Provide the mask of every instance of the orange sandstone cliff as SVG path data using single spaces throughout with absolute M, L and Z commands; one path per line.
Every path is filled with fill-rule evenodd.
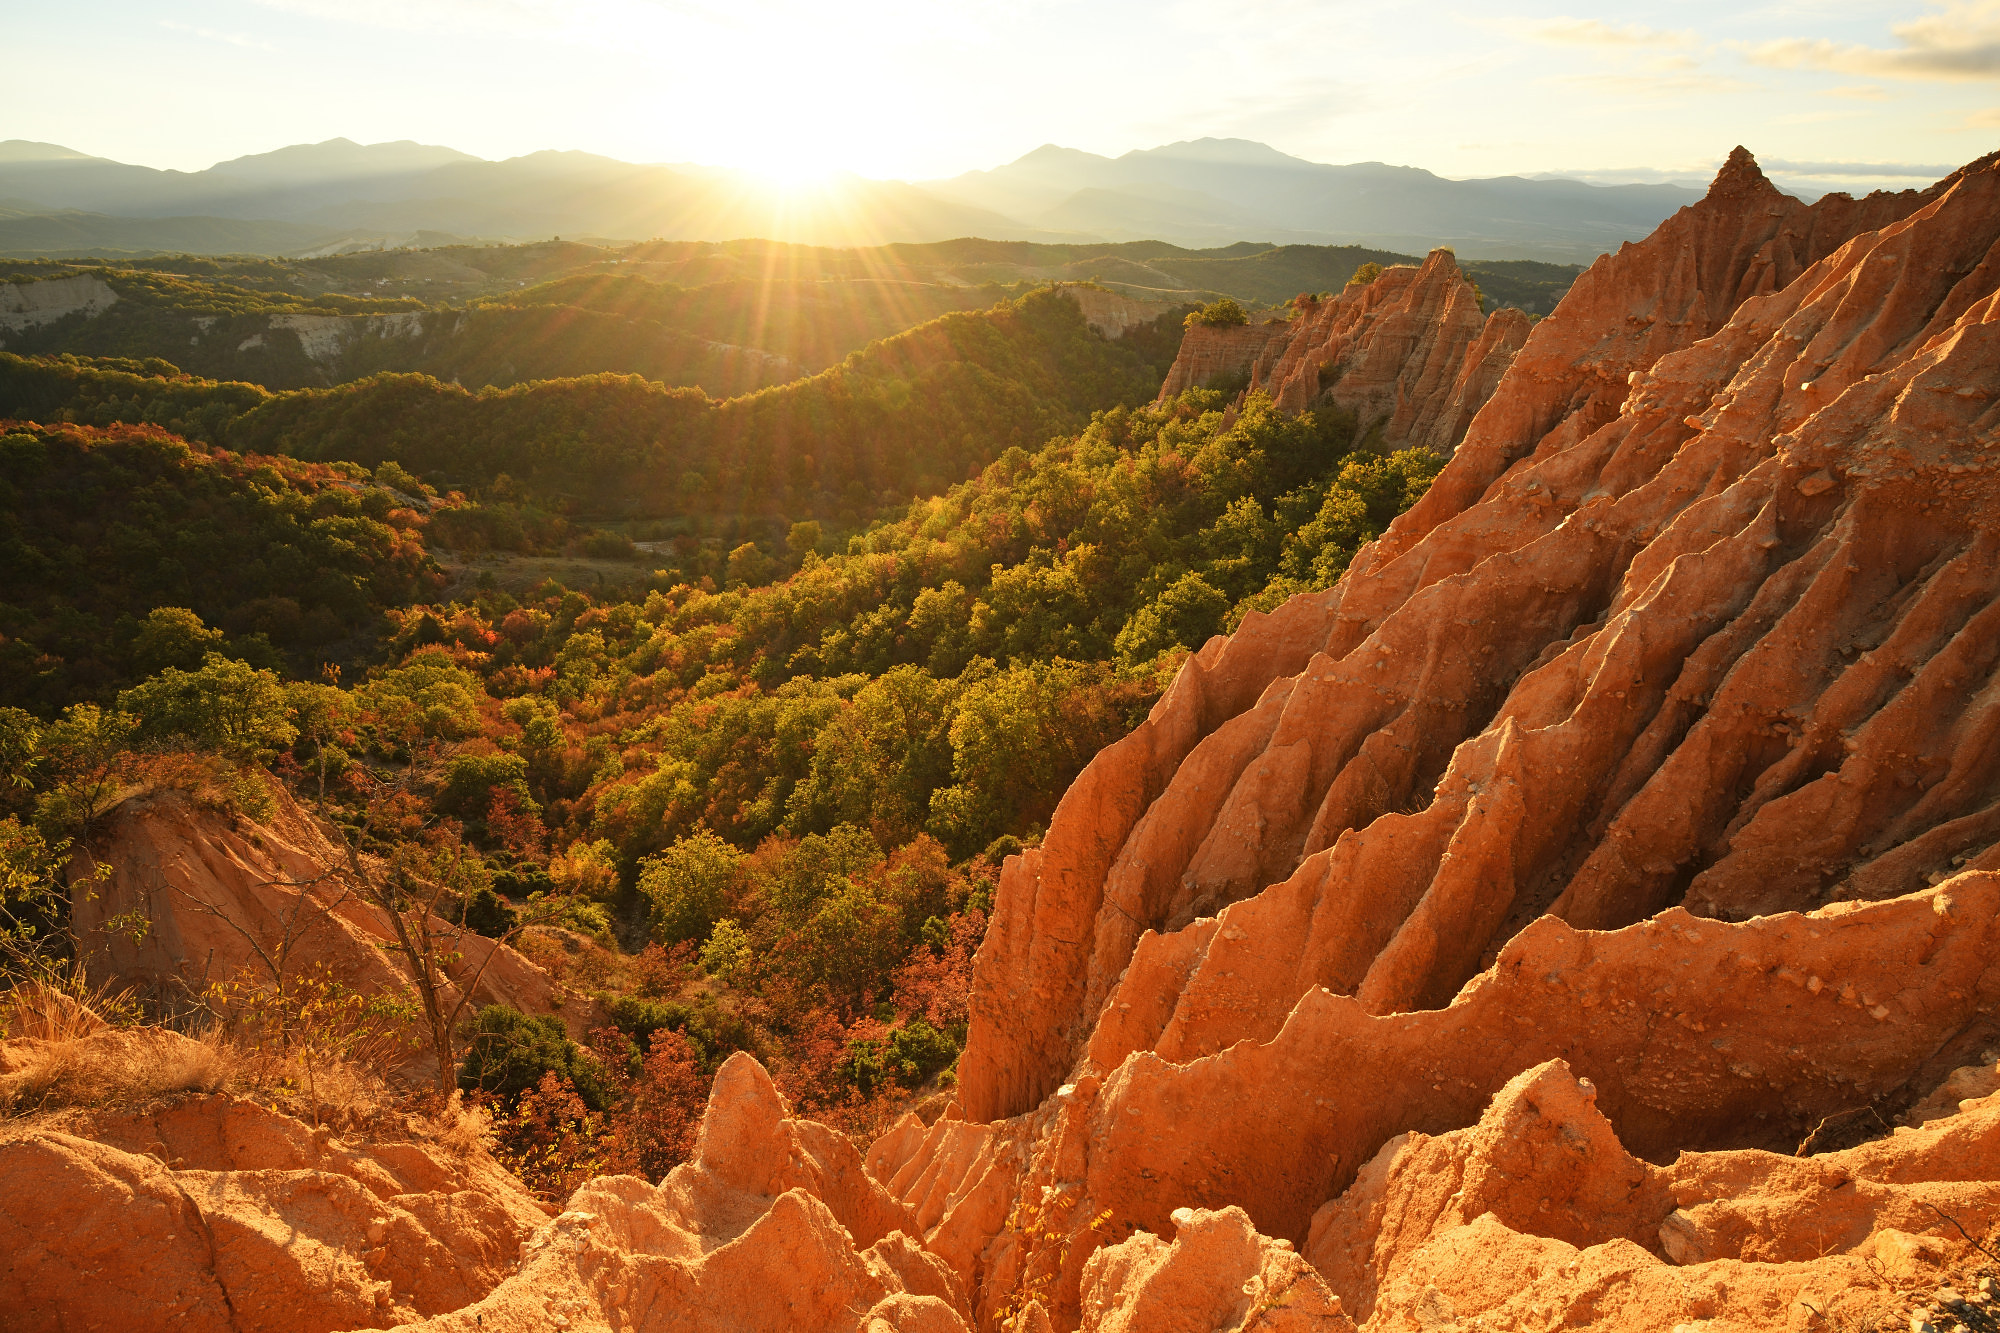
M 1240 1208 L 1261 1235 L 1310 1251 L 1315 1215 L 1355 1188 L 1393 1141 L 1472 1126 L 1520 1074 L 1562 1060 L 1624 1153 L 1659 1164 L 1685 1154 L 1794 1150 L 1822 1121 L 1864 1108 L 1887 1116 L 1977 1059 L 1993 1037 L 2000 871 L 2000 467 L 2000 172 L 1989 158 L 1926 191 L 1804 205 L 1775 191 L 1739 150 L 1703 201 L 1592 268 L 1522 346 L 1432 491 L 1328 592 L 1302 597 L 1201 649 L 1139 730 L 1099 755 L 1066 796 L 1042 845 L 1009 863 L 976 974 L 971 1040 L 960 1067 L 963 1121 L 905 1130 L 877 1165 L 907 1197 L 957 1191 L 934 1225 L 981 1295 L 1041 1283 L 1055 1328 L 1079 1324 L 1091 1221 L 1108 1211 L 1114 1234 L 1176 1235 L 1175 1210 Z M 995 1222 L 995 1199 L 1042 1198 L 1060 1219 L 1030 1233 Z M 1500 1214 L 1510 1231 L 1594 1253 L 1617 1228 L 1560 1232 Z M 1624 1239 L 1655 1264 L 1674 1264 L 1663 1209 Z M 1805 1244 L 1777 1225 L 1760 1250 L 1681 1249 L 1733 1264 Z M 1851 1223 L 1840 1244 L 1860 1245 L 1882 1227 L 1934 1234 L 1899 1212 Z M 1991 1182 L 1991 1164 L 1947 1166 L 1944 1153 L 1908 1178 Z M 1362 1290 L 1325 1246 L 1314 1264 L 1338 1293 Z M 1956 1203 L 1983 1217 L 1986 1184 Z M 1353 1301 L 1347 1317 L 1403 1318 Z
M 1355 283 L 1331 298 L 1308 303 L 1288 321 L 1229 327 L 1191 326 L 1160 393 L 1162 400 L 1219 378 L 1248 374 L 1250 390 L 1268 393 L 1277 406 L 1293 413 L 1326 403 L 1353 413 L 1362 433 L 1376 432 L 1388 448 L 1426 447 L 1449 457 L 1475 414 L 1491 396 L 1530 331 L 1528 317 L 1513 308 L 1482 315 L 1479 296 L 1448 250 L 1437 250 L 1419 267 L 1393 266 L 1368 283 Z
M 354 1134 L 313 1126 L 243 1097 L 215 1093 L 133 1110 L 72 1111 L 52 1119 L 0 1123 L 0 1327 L 12 1333 L 138 1333 L 167 1329 L 199 1333 L 320 1333 L 335 1329 L 391 1327 L 478 1301 L 516 1267 L 524 1242 L 548 1219 L 528 1193 L 479 1148 L 447 1146 L 413 1122 L 391 1121 Z M 199 1060 L 214 1052 L 169 1030 L 110 1031 L 70 1042 L 0 1041 L 0 1092 L 47 1060 L 146 1059 L 158 1067 Z
M 272 811 L 262 822 L 204 807 L 177 789 L 156 788 L 135 792 L 111 809 L 72 871 L 84 876 L 86 859 L 109 869 L 102 879 L 82 879 L 72 898 L 71 923 L 93 984 L 115 984 L 156 998 L 172 1008 L 200 995 L 209 983 L 237 980 L 268 986 L 277 967 L 289 978 L 317 970 L 362 995 L 403 991 L 408 983 L 393 951 L 394 931 L 386 912 L 366 899 L 348 872 L 346 855 L 280 784 L 271 783 Z M 514 949 L 468 931 L 452 933 L 458 956 L 449 975 L 474 983 L 473 1004 L 505 1004 L 530 1013 L 556 1013 L 577 1038 L 605 1020 L 593 1000 L 560 994 L 548 975 Z M 412 1056 L 412 1074 L 435 1073 L 435 1058 L 419 1046 Z

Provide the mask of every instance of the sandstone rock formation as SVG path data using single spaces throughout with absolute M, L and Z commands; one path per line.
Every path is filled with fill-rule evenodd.
M 1030 1289 L 1056 1329 L 1082 1322 L 1090 1235 L 1174 1237 L 1176 1210 L 1241 1208 L 1261 1235 L 1310 1248 L 1316 1214 L 1351 1191 L 1392 1140 L 1519 1114 L 1511 1079 L 1555 1059 L 1592 1084 L 1592 1113 L 1570 1123 L 1651 1163 L 1793 1151 L 1828 1120 L 1865 1112 L 1887 1124 L 2000 1035 L 1996 918 L 2000 911 L 2000 534 L 2000 167 L 1987 158 L 1926 191 L 1804 205 L 1775 191 L 1739 150 L 1703 201 L 1593 268 L 1524 342 L 1438 482 L 1329 592 L 1300 598 L 1197 652 L 1141 728 L 1097 757 L 1065 797 L 1041 846 L 1008 863 L 976 974 L 971 1041 L 960 1065 L 962 1120 L 899 1130 L 872 1155 L 904 1198 L 946 1198 L 931 1227 L 965 1255 L 1002 1196 L 1039 1201 L 1033 1235 L 1004 1222 L 967 1270 L 983 1317 Z M 1658 1239 L 1669 1193 L 1628 1197 L 1597 1180 L 1564 1217 L 1486 1209 L 1422 1230 L 1431 1274 L 1463 1269 L 1463 1302 L 1436 1279 L 1364 1289 L 1319 1267 L 1371 1328 L 1441 1323 L 1518 1284 L 1510 1264 L 1649 1291 L 1646 1265 L 1804 1262 L 1771 1222 L 1748 1249 Z M 1885 1206 L 1820 1241 L 1853 1255 L 1890 1232 L 1958 1241 L 1942 1223 Z M 1899 1139 L 1881 1147 L 1908 1183 L 1969 1178 Z M 1637 1297 L 1603 1326 L 1646 1327 L 1668 1297 Z M 1817 1303 L 1806 1286 L 1725 1273 L 1726 1282 Z M 1752 1325 L 1756 1299 L 1689 1316 Z M 1976 1189 L 1953 1196 L 1974 1234 L 1989 1205 Z M 1372 1247 L 1380 1240 L 1364 1209 L 1345 1225 Z
M 89 319 L 119 301 L 116 293 L 100 276 L 80 275 L 29 282 L 0 283 L 0 346 L 4 346 L 6 335 L 79 314 Z
M 1346 1333 L 1355 1327 L 1323 1280 L 1285 1241 L 1260 1236 L 1239 1207 L 1216 1211 L 1180 1209 L 1173 1215 L 1176 1237 L 1170 1244 L 1147 1232 L 1092 1253 L 1083 1272 L 1083 1329 L 1088 1333 L 1203 1333 L 1296 1330 L 1300 1333 Z
M 272 783 L 274 812 L 265 823 L 204 808 L 176 789 L 137 792 L 112 809 L 73 870 L 71 923 L 94 985 L 113 983 L 173 1002 L 216 982 L 245 978 L 252 984 L 270 984 L 274 965 L 292 976 L 320 967 L 346 987 L 365 994 L 407 991 L 408 983 L 383 946 L 394 939 L 387 915 L 360 895 L 346 871 L 346 856 L 279 784 Z M 455 975 L 479 975 L 473 998 L 476 1004 L 503 1003 L 530 1013 L 556 1012 L 578 1037 L 603 1020 L 592 1002 L 563 1002 L 545 973 L 512 949 L 467 932 Z M 109 877 L 91 880 L 85 859 L 110 867 Z
M 1070 283 L 1061 286 L 1060 291 L 1080 307 L 1087 325 L 1108 339 L 1117 339 L 1129 330 L 1149 323 L 1176 307 L 1170 302 L 1144 300 L 1092 284 Z
M 240 1097 L 192 1097 L 143 1112 L 73 1113 L 55 1121 L 17 1122 L 0 1130 L 0 1305 L 6 1328 L 22 1333 L 165 1329 L 243 1333 L 389 1327 L 477 1301 L 512 1267 L 522 1243 L 547 1217 L 522 1187 L 477 1149 L 455 1152 L 429 1140 L 382 1131 L 347 1140 Z M 0 1072 L 12 1064 L 19 1043 L 0 1043 Z M 193 1043 L 159 1031 L 156 1041 Z M 114 1031 L 88 1041 L 130 1039 Z
M 1512 1079 L 1475 1126 L 1434 1137 L 1406 1133 L 1383 1147 L 1350 1190 L 1316 1214 L 1304 1255 L 1364 1321 L 1382 1307 L 1413 1309 L 1427 1303 L 1451 1316 L 1525 1328 L 1602 1325 L 1666 1327 L 1709 1320 L 1709 1327 L 1801 1327 L 1862 1317 L 1902 1280 L 1933 1278 L 1944 1247 L 1918 1239 L 1946 1215 L 1978 1236 L 2000 1219 L 2000 1098 L 1987 1097 L 1920 1131 L 1806 1159 L 1757 1151 L 1684 1154 L 1664 1168 L 1629 1155 L 1594 1102 L 1594 1086 L 1554 1060 Z
M 839 1134 L 814 1122 L 792 1119 L 769 1076 L 751 1057 L 738 1053 L 718 1071 L 694 1157 L 656 1186 L 634 1177 L 597 1178 L 576 1191 L 567 1209 L 530 1240 L 521 1269 L 476 1304 L 423 1324 L 429 1330 L 632 1329 L 770 1330 L 774 1333 L 966 1333 L 965 1294 L 950 1266 L 920 1245 L 912 1213 L 867 1175 L 860 1152 Z
M 1385 448 L 1426 447 L 1449 457 L 1473 418 L 1491 396 L 1529 333 L 1528 317 L 1510 308 L 1482 316 L 1478 294 L 1449 251 L 1437 250 L 1419 267 L 1397 266 L 1325 300 L 1313 302 L 1285 322 L 1220 328 L 1191 327 L 1160 394 L 1163 401 L 1189 387 L 1248 372 L 1250 390 L 1267 392 L 1278 407 L 1294 413 L 1327 403 L 1352 413 L 1362 434 L 1377 433 Z
M 1462 437 L 1472 417 L 1490 397 L 1530 330 L 1526 315 L 1512 308 L 1482 315 L 1478 295 L 1447 250 L 1437 250 L 1419 268 L 1391 266 L 1368 284 L 1355 284 L 1330 299 L 1317 302 L 1294 318 L 1283 344 L 1269 343 L 1253 368 L 1251 388 L 1266 390 L 1280 408 L 1301 412 L 1321 399 L 1353 412 L 1362 431 L 1380 428 L 1385 444 L 1426 446 L 1448 456 Z
M 1248 374 L 1270 345 L 1289 336 L 1290 325 L 1284 321 L 1270 320 L 1240 325 L 1217 325 L 1195 324 L 1186 330 L 1174 363 L 1161 387 L 1160 400 L 1171 399 L 1189 387 L 1206 387 L 1215 381 L 1231 379 Z

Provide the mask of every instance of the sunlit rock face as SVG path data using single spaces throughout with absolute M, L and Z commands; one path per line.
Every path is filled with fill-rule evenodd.
M 1326 299 L 1303 302 L 1290 319 L 1234 326 L 1193 325 L 1160 392 L 1163 402 L 1187 388 L 1248 376 L 1249 390 L 1268 394 L 1279 408 L 1293 412 L 1328 406 L 1352 414 L 1359 436 L 1385 448 L 1426 447 L 1448 457 L 1463 438 L 1474 415 L 1488 401 L 1531 330 L 1527 316 L 1508 308 L 1483 316 L 1479 293 L 1460 271 L 1451 252 L 1438 249 L 1420 267 L 1397 266 Z
M 1433 489 L 1328 592 L 1299 598 L 1195 653 L 1146 722 L 1078 777 L 1040 846 L 1009 862 L 978 968 L 956 1120 L 898 1129 L 870 1157 L 881 1179 L 926 1205 L 960 1262 L 982 1318 L 1029 1290 L 1057 1329 L 1086 1320 L 1085 1267 L 1098 1241 L 1176 1236 L 1175 1209 L 1241 1210 L 1258 1236 L 1292 1242 L 1368 1327 L 1404 1327 L 1429 1290 L 1461 1316 L 1496 1308 L 1518 1261 L 1555 1273 L 1539 1300 L 1551 1310 L 1587 1282 L 1625 1284 L 1636 1294 L 1607 1328 L 1744 1315 L 1768 1295 L 1807 1291 L 1744 1266 L 1806 1263 L 1804 1234 L 1749 1197 L 1804 1188 L 1804 1176 L 1744 1174 L 1745 1149 L 1792 1151 L 1830 1116 L 1908 1104 L 1976 1060 L 1995 1035 L 1994 920 L 2000 905 L 2000 600 L 2000 171 L 1986 158 L 1926 191 L 1803 204 L 1776 191 L 1739 150 L 1702 201 L 1593 267 L 1511 357 Z M 1609 1165 L 1560 1219 L 1516 1207 L 1453 1214 L 1385 1242 L 1356 1190 L 1398 1159 L 1384 1146 L 1521 1115 L 1508 1089 L 1553 1060 L 1589 1090 L 1572 1122 Z M 1898 1181 L 1960 1181 L 1964 1208 L 1983 1216 L 1990 1166 L 1950 1167 L 1901 1139 L 1850 1150 L 1900 1162 Z M 1688 1314 L 1646 1272 L 1709 1263 L 1750 1302 Z M 1488 334 L 1454 309 L 1448 255 L 1395 280 L 1474 346 Z M 1874 1194 L 1824 1256 L 1928 1229 Z M 1308 363 L 1276 352 L 1254 373 L 1278 395 Z M 1328 301 L 1289 334 L 1353 317 Z M 1454 1297 L 1436 1275 L 1454 1263 L 1470 1274 Z M 1723 1242 L 1700 1209 L 1735 1210 Z M 1683 1152 L 1689 1176 L 1642 1176 Z
M 58 1122 L 14 1121 L 0 1143 L 0 1325 L 25 1333 L 87 1329 L 245 1333 L 387 1327 L 462 1308 L 486 1296 L 513 1268 L 547 1213 L 481 1149 L 445 1146 L 433 1136 L 412 1135 L 394 1117 L 346 1138 L 241 1097 L 217 1094 L 147 1109 L 67 1113 Z M 158 1028 L 105 1032 L 63 1043 L 23 1040 L 0 1042 L 0 1086 L 14 1070 L 48 1060 L 164 1065 L 216 1055 L 200 1043 Z
M 967 1333 L 965 1291 L 948 1263 L 919 1244 L 913 1211 L 871 1179 L 855 1146 L 824 1125 L 794 1118 L 766 1072 L 753 1058 L 739 1052 L 717 1074 L 693 1159 L 656 1184 L 630 1176 L 600 1178 L 580 1187 L 563 1212 L 527 1242 L 519 1270 L 475 1305 L 418 1326 L 425 1329 L 766 1330 L 778 1333 Z

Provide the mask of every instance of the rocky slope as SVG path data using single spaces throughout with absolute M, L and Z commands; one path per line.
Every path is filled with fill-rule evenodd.
M 118 295 L 101 278 L 93 276 L 74 276 L 29 283 L 0 282 L 0 345 L 4 345 L 6 336 L 75 315 L 90 318 L 117 303 Z
M 911 1211 L 870 1178 L 854 1145 L 826 1126 L 792 1118 L 768 1074 L 748 1055 L 737 1054 L 717 1074 L 692 1161 L 676 1168 L 656 1186 L 632 1177 L 605 1177 L 582 1186 L 565 1211 L 527 1244 L 520 1269 L 478 1303 L 420 1325 L 429 1330 L 654 1329 L 724 1329 L 778 1333 L 965 1333 L 968 1309 L 964 1290 L 948 1264 L 919 1244 Z
M 1272 318 L 1263 322 L 1233 325 L 1194 324 L 1186 330 L 1174 362 L 1160 388 L 1159 399 L 1164 402 L 1191 387 L 1204 387 L 1248 375 L 1267 347 L 1288 337 L 1289 324 Z
M 337 1136 L 242 1097 L 219 1095 L 172 1098 L 142 1110 L 75 1112 L 52 1119 L 0 1124 L 0 1324 L 17 1333 L 98 1329 L 244 1333 L 390 1327 L 478 1301 L 516 1265 L 524 1241 L 547 1219 L 526 1191 L 476 1147 L 454 1150 L 408 1126 L 383 1125 L 355 1136 Z M 109 1032 L 71 1042 L 64 1059 L 89 1059 L 92 1045 L 155 1043 L 145 1059 L 169 1065 L 200 1044 L 156 1029 L 147 1033 Z M 46 1042 L 0 1042 L 0 1080 L 47 1057 Z
M 82 887 L 72 894 L 71 924 L 92 984 L 129 988 L 174 1009 L 212 983 L 240 980 L 267 986 L 278 968 L 291 978 L 316 970 L 360 994 L 402 993 L 408 986 L 390 951 L 395 933 L 386 912 L 364 899 L 346 871 L 345 855 L 279 783 L 270 783 L 273 813 L 263 822 L 209 808 L 177 789 L 151 788 L 134 792 L 110 810 L 71 870 Z M 605 1019 L 594 1002 L 560 994 L 546 973 L 511 948 L 467 931 L 458 941 L 454 977 L 475 978 L 474 1004 L 506 1004 L 530 1013 L 557 1013 L 579 1038 Z M 435 1066 L 420 1043 L 410 1073 L 421 1079 Z M 86 859 L 110 868 L 102 879 L 84 879 Z
M 1372 282 L 1353 284 L 1331 298 L 1307 304 L 1288 320 L 1233 326 L 1196 325 L 1189 329 L 1160 394 L 1163 401 L 1188 388 L 1248 374 L 1248 389 L 1268 393 L 1279 407 L 1294 412 L 1329 404 L 1352 413 L 1361 432 L 1376 432 L 1384 448 L 1427 447 L 1449 457 L 1526 340 L 1531 324 L 1519 310 L 1503 309 L 1482 316 L 1479 296 L 1449 251 L 1437 250 L 1421 265 L 1385 268 Z
M 1090 283 L 1068 283 L 1059 287 L 1063 294 L 1077 303 L 1090 327 L 1108 339 L 1117 339 L 1131 329 L 1146 325 L 1175 308 L 1172 302 L 1143 300 Z
M 2000 541 L 1994 385 L 2000 382 L 2000 169 L 1985 159 L 1928 191 L 1803 205 L 1775 191 L 1739 152 L 1702 202 L 1595 267 L 1529 336 L 1435 487 L 1327 593 L 1300 598 L 1196 654 L 1146 724 L 1094 760 L 1065 799 L 1042 846 L 1009 863 L 980 960 L 956 1121 L 881 1146 L 879 1167 L 903 1197 L 939 1200 L 932 1240 L 984 1294 L 1044 1281 L 1055 1327 L 1077 1326 L 1091 1220 L 1171 1238 L 1176 1210 L 1240 1208 L 1263 1235 L 1304 1247 L 1336 1291 L 1360 1291 L 1313 1224 L 1396 1136 L 1469 1127 L 1523 1072 L 1555 1059 L 1592 1084 L 1595 1112 L 1637 1158 L 1795 1148 L 1827 1117 L 1895 1114 L 1995 1037 L 2000 798 Z M 1055 1218 L 1031 1235 L 993 1223 L 1010 1202 L 1047 1187 Z M 1611 1231 L 1563 1233 L 1502 1215 L 1500 1226 L 1596 1255 Z M 1945 1155 L 1900 1167 L 1908 1180 L 1994 1179 Z M 1674 1260 L 1658 1231 L 1670 1208 L 1625 1237 L 1657 1263 Z M 1883 1226 L 1936 1233 L 1895 1212 L 1843 1237 L 1849 1249 Z M 1357 1300 L 1350 1312 L 1391 1328 L 1410 1313 Z

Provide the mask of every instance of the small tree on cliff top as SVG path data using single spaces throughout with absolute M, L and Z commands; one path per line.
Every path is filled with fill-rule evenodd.
M 1187 315 L 1183 325 L 1189 329 L 1197 325 L 1219 326 L 1245 325 L 1249 322 L 1247 314 L 1233 298 L 1225 296 Z

